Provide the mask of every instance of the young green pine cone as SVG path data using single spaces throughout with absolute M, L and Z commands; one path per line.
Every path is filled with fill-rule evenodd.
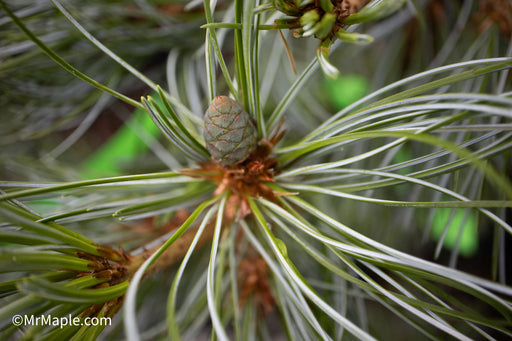
M 217 96 L 213 101 L 208 108 L 205 114 L 204 121 L 204 135 L 206 146 L 214 161 L 223 165 L 233 165 L 244 161 L 254 150 L 257 145 L 257 133 L 256 128 L 252 119 L 239 103 L 226 96 Z

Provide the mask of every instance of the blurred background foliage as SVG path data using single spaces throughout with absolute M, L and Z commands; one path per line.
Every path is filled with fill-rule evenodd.
M 1 128 L 2 159 L 12 161 L 1 170 L 4 179 L 59 179 L 63 176 L 76 177 L 75 169 L 70 170 L 56 159 L 61 157 L 73 164 L 79 163 L 93 151 L 97 150 L 131 115 L 133 109 L 94 88 L 66 72 L 39 49 L 2 13 L 0 24 L 2 32 L 0 55 L 1 99 L 2 115 L 10 119 Z M 201 7 L 188 1 L 142 1 L 67 1 L 66 5 L 76 19 L 80 21 L 92 35 L 109 47 L 119 56 L 157 82 L 166 82 L 165 64 L 170 50 L 180 51 L 181 56 L 193 53 L 203 43 L 204 32 L 199 26 L 205 22 Z M 65 60 L 97 81 L 135 98 L 147 93 L 147 89 L 114 61 L 85 39 L 49 1 L 22 1 L 6 1 L 10 7 L 39 38 Z M 31 162 L 38 162 L 42 167 L 23 167 Z M 70 153 L 64 153 L 72 144 L 76 149 Z
M 0 126 L 0 178 L 4 181 L 70 181 L 98 177 L 161 171 L 188 166 L 188 160 L 168 157 L 176 149 L 160 136 L 145 113 L 101 92 L 64 71 L 37 47 L 1 11 L 0 24 L 0 102 L 2 122 Z M 510 0 L 409 0 L 403 10 L 381 21 L 359 25 L 357 30 L 375 37 L 370 45 L 334 45 L 328 60 L 340 70 L 339 79 L 331 80 L 321 72 L 314 73 L 302 86 L 300 93 L 287 109 L 287 143 L 297 141 L 338 111 L 383 86 L 420 72 L 444 65 L 478 59 L 512 56 L 512 8 Z M 201 117 L 208 103 L 204 51 L 205 20 L 201 2 L 176 0 L 88 1 L 66 0 L 66 9 L 96 38 L 156 83 L 165 84 L 175 96 L 197 116 Z M 509 285 L 512 273 L 505 268 L 512 264 L 511 237 L 488 219 L 467 209 L 442 209 L 430 210 L 381 206 L 338 198 L 315 197 L 311 199 L 317 207 L 363 234 L 397 249 Z M 10 0 L 5 2 L 39 38 L 65 60 L 94 79 L 135 99 L 151 93 L 146 86 L 85 39 L 48 0 Z M 278 31 L 264 31 L 261 49 L 271 57 L 261 59 L 261 96 L 264 112 L 271 112 L 289 90 L 296 78 Z M 171 228 L 162 223 L 159 230 L 152 230 L 142 223 L 121 223 L 102 217 L 98 220 L 81 223 L 73 221 L 68 225 L 97 242 L 136 249 L 139 239 L 150 239 L 168 232 Z M 165 319 L 152 319 L 155 314 L 165 314 L 165 308 L 158 304 L 167 293 L 176 269 L 154 275 L 141 287 L 139 295 L 146 298 L 139 311 L 139 326 L 147 339 L 165 330 Z M 448 175 L 440 174 L 432 181 L 472 198 L 505 200 L 475 169 L 465 168 Z M 376 304 L 367 316 L 357 315 L 350 317 L 377 330 L 381 339 L 407 339 L 418 336 L 416 332 L 402 330 L 400 321 Z M 439 91 L 508 94 L 512 91 L 511 74 L 504 72 L 453 84 Z M 354 165 L 370 169 L 384 169 L 387 164 L 398 164 L 432 152 L 432 147 L 409 142 L 405 146 L 387 153 L 384 160 L 373 158 Z M 314 58 L 318 40 L 292 38 L 292 31 L 282 30 L 298 70 L 304 70 Z M 442 198 L 441 194 L 422 190 L 411 190 L 410 183 L 394 186 L 365 190 L 368 197 L 405 197 L 413 201 Z M 194 281 L 208 262 L 208 251 L 194 257 L 197 273 L 184 280 L 194 293 L 193 297 L 204 303 L 207 295 L 199 289 L 206 280 Z M 332 276 L 299 256 L 303 248 L 290 246 L 288 252 L 309 280 Z M 66 197 L 30 202 L 34 210 L 47 214 L 66 210 Z M 487 160 L 510 179 L 512 164 L 509 147 Z M 192 336 L 209 317 L 204 312 L 181 316 L 184 326 L 199 325 L 188 330 Z M 344 146 L 340 155 L 357 155 L 380 144 L 374 143 Z M 405 174 L 434 167 L 436 162 L 417 162 L 397 170 Z M 216 17 L 220 21 L 232 11 L 229 1 L 219 1 Z M 496 213 L 510 224 L 512 215 L 510 208 L 497 208 Z M 120 336 L 122 327 L 117 316 L 118 325 L 107 332 L 105 338 Z M 233 70 L 233 52 L 228 45 L 223 52 Z M 493 118 L 495 126 L 509 123 L 503 118 Z M 226 30 L 219 35 L 224 39 L 232 38 L 232 31 Z M 227 92 L 227 86 L 219 79 L 219 93 Z M 312 218 L 321 230 L 329 233 L 326 226 Z M 91 228 L 100 223 L 110 232 Z M 329 297 L 329 287 L 319 292 Z M 350 190 L 350 180 L 347 176 L 346 191 Z M 472 147 L 483 148 L 485 141 Z

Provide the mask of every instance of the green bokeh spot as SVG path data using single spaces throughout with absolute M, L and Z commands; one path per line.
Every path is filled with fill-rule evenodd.
M 467 257 L 473 256 L 476 252 L 478 248 L 477 218 L 474 212 L 469 212 L 467 218 L 465 218 L 466 214 L 465 209 L 455 209 L 451 222 L 450 219 L 452 209 L 445 208 L 441 209 L 437 208 L 434 215 L 432 234 L 432 237 L 437 241 L 440 239 L 446 226 L 449 223 L 443 246 L 449 249 L 453 249 L 455 247 L 460 229 L 463 229 L 458 250 L 460 255 Z
M 123 175 L 123 165 L 134 160 L 139 156 L 145 154 L 149 147 L 144 143 L 130 127 L 130 125 L 141 127 L 152 135 L 157 136 L 159 132 L 158 128 L 154 123 L 149 115 L 143 109 L 137 109 L 134 113 L 129 122 L 118 131 L 97 151 L 84 161 L 83 168 L 82 177 L 86 179 L 91 179 L 99 177 L 114 176 Z M 162 105 L 158 97 L 156 103 Z
M 325 84 L 326 84 L 325 88 L 329 99 L 334 107 L 338 110 L 342 109 L 353 103 L 363 97 L 367 93 L 369 86 L 368 80 L 362 76 L 358 75 L 342 75 L 335 79 L 326 79 Z
M 409 148 L 405 146 L 402 146 L 396 153 L 394 157 L 393 158 L 393 162 L 396 163 L 400 163 L 405 162 L 410 160 L 414 157 L 413 156 Z M 412 167 L 406 167 L 400 169 L 395 172 L 402 175 L 405 175 L 412 172 Z

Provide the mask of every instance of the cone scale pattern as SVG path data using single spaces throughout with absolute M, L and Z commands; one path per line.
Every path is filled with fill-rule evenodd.
M 245 160 L 257 146 L 257 135 L 255 126 L 252 119 L 239 103 L 226 96 L 217 96 L 212 102 L 205 113 L 204 122 L 204 136 L 207 150 L 209 151 L 214 161 L 223 165 L 233 165 L 241 162 Z

